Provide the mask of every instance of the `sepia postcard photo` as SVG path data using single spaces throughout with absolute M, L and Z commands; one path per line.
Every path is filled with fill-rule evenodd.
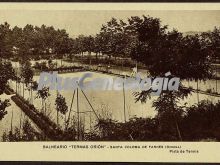
M 65 142 L 73 144 L 84 144 L 80 147 L 83 151 L 91 143 L 122 143 L 128 145 L 133 142 L 144 144 L 148 142 L 158 150 L 163 143 L 169 143 L 171 147 L 165 147 L 171 154 L 175 152 L 169 149 L 180 149 L 183 141 L 192 144 L 202 143 L 209 144 L 213 147 L 219 146 L 220 138 L 220 4 L 213 4 L 209 6 L 187 4 L 169 4 L 155 4 L 151 7 L 147 4 L 111 4 L 96 4 L 84 4 L 12 4 L 2 3 L 0 7 L 0 140 L 3 145 L 10 142 L 34 145 L 39 142 L 43 143 L 41 149 L 46 150 L 65 148 Z M 200 154 L 199 150 L 189 150 L 184 154 Z M 120 144 L 114 147 L 120 150 Z M 135 149 L 134 145 L 126 148 Z M 215 161 L 216 155 L 210 160 Z M 115 148 L 108 145 L 108 149 Z

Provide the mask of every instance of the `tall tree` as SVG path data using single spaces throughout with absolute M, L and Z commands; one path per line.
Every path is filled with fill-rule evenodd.
M 27 88 L 28 88 L 29 92 L 30 101 L 31 103 L 33 99 L 32 98 L 32 90 L 31 86 L 32 86 L 31 84 L 33 80 L 33 76 L 34 74 L 33 70 L 31 66 L 31 63 L 28 61 L 27 61 L 23 63 L 21 69 L 21 76 L 23 80 L 23 85 L 24 83 Z M 23 93 L 24 91 L 24 86 L 23 88 Z
M 136 43 L 131 52 L 132 57 L 137 60 L 145 64 L 148 68 L 149 72 L 153 77 L 160 76 L 164 76 L 168 72 L 172 73 L 169 78 L 176 77 L 183 79 L 204 79 L 208 77 L 210 73 L 209 64 L 206 52 L 206 47 L 204 47 L 199 37 L 200 36 L 191 36 L 183 37 L 181 33 L 176 30 L 170 32 L 166 32 L 167 26 L 162 26 L 159 19 L 150 17 L 143 16 L 143 18 L 136 17 L 132 17 L 129 21 L 131 32 L 136 35 L 137 39 Z M 176 131 L 176 135 L 177 139 L 182 140 L 181 131 L 179 127 L 178 120 L 182 114 L 180 110 L 182 108 L 177 105 L 180 98 L 187 97 L 190 91 L 181 87 L 183 86 L 180 83 L 179 91 L 162 91 L 158 99 L 154 102 L 153 106 L 158 110 L 158 116 L 161 121 L 165 119 L 167 125 L 172 125 Z M 149 93 L 153 92 L 149 90 L 150 91 L 143 91 L 139 93 L 136 93 L 137 100 L 144 101 L 149 97 Z M 167 114 L 172 114 L 171 118 L 167 118 Z M 173 123 L 170 121 L 176 121 Z
M 64 29 L 58 29 L 56 34 L 55 37 L 55 53 L 60 54 L 58 55 L 63 55 L 71 52 L 71 40 L 70 40 L 68 35 Z
M 3 62 L 1 59 L 0 61 L 0 95 L 3 94 L 4 91 L 6 87 L 8 80 L 12 79 L 13 80 L 15 79 L 15 75 L 14 70 L 12 67 L 12 64 L 8 62 Z M 10 105 L 9 100 L 7 100 L 7 99 L 3 101 L 0 98 L 0 120 L 4 118 L 4 117 L 7 113 L 6 108 L 7 107 Z
M 42 89 L 37 91 L 36 99 L 37 98 L 41 98 L 42 102 L 42 111 L 40 111 L 46 115 L 46 100 L 50 95 L 49 91 L 49 87 L 43 87 Z
M 11 40 L 11 31 L 10 26 L 6 21 L 5 23 L 0 25 L 0 57 L 3 58 L 10 58 L 12 55 L 12 45 L 13 47 Z
M 121 20 L 119 21 L 116 20 L 118 19 L 112 18 L 111 20 L 104 25 L 103 24 L 99 34 L 98 35 L 98 40 L 99 38 L 101 42 L 98 43 L 103 43 L 99 46 L 103 47 L 101 49 L 103 54 L 107 54 L 109 57 L 110 59 L 113 55 L 115 57 L 124 56 L 125 54 L 126 46 L 128 43 L 128 38 L 129 38 L 126 32 L 126 23 Z
M 68 110 L 68 106 L 67 105 L 64 97 L 60 94 L 58 94 L 56 99 L 55 102 L 57 113 L 57 124 L 59 127 L 59 112 L 64 115 L 66 114 Z M 65 119 L 65 125 L 66 123 L 66 117 Z

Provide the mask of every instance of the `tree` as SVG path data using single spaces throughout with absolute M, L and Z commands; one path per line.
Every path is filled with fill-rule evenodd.
M 214 104 L 207 100 L 208 101 L 203 100 L 205 101 L 201 101 L 198 105 L 194 105 L 186 109 L 186 114 L 183 118 L 182 123 L 182 128 L 184 131 L 184 136 L 186 141 L 196 141 L 200 140 L 202 141 L 206 140 L 219 141 L 220 139 L 220 110 L 219 112 L 220 106 L 220 101 L 215 104 Z
M 102 53 L 107 54 L 109 57 L 110 59 L 113 55 L 116 59 L 116 57 L 123 56 L 126 54 L 126 46 L 129 42 L 128 43 L 128 38 L 129 38 L 126 32 L 126 23 L 121 20 L 118 23 L 117 19 L 113 18 L 111 20 L 104 25 L 103 24 L 99 34 L 97 35 L 97 39 L 101 40 L 99 41 L 101 48 Z
M 86 52 L 87 50 L 88 52 L 90 63 L 91 65 L 91 52 L 94 52 L 95 42 L 94 44 L 94 39 L 91 35 L 89 36 L 84 38 L 84 43 L 86 47 L 85 48 Z
M 23 28 L 22 35 L 22 39 L 18 42 L 20 42 L 19 45 L 20 45 L 19 49 L 18 53 L 19 52 L 20 57 L 22 60 L 26 60 L 30 58 L 30 56 L 33 52 L 32 53 L 33 49 L 33 45 L 34 45 L 33 43 L 34 39 L 33 41 L 34 35 L 34 27 L 32 25 L 28 24 Z
M 40 38 L 42 42 L 41 49 L 43 50 L 40 52 L 48 54 L 56 52 L 55 51 L 55 45 L 56 47 L 55 43 L 56 43 L 57 32 L 54 28 L 53 26 L 47 27 L 44 25 L 43 25 L 38 29 L 37 38 Z M 51 53 L 50 51 L 51 49 Z
M 3 94 L 4 91 L 6 87 L 7 83 L 9 79 L 14 79 L 15 77 L 14 69 L 12 67 L 11 63 L 7 62 L 2 62 L 4 61 L 0 60 L 0 95 Z M 9 105 L 10 106 L 9 100 L 3 100 L 5 101 L 0 100 L 0 120 L 4 118 L 4 117 L 7 113 L 6 109 Z
M 18 54 L 20 50 L 21 46 L 22 48 L 23 41 L 22 43 L 23 39 L 23 32 L 22 28 L 20 28 L 16 26 L 12 29 L 12 35 L 11 33 L 12 38 L 13 52 L 15 57 L 18 57 Z
M 9 100 L 3 100 L 5 101 L 0 100 L 0 120 L 2 120 L 7 113 L 6 109 L 9 105 L 10 106 Z
M 41 98 L 42 100 L 42 111 L 41 111 L 43 114 L 43 110 L 46 116 L 46 100 L 50 95 L 49 91 L 49 87 L 43 87 L 42 89 L 37 91 L 36 99 L 37 98 Z
M 31 125 L 30 121 L 29 120 L 25 120 L 22 128 L 22 134 L 18 127 L 15 127 L 15 130 L 12 134 L 12 131 L 9 131 L 9 133 L 4 132 L 3 136 L 2 137 L 3 141 L 13 142 L 22 141 L 36 141 L 45 140 L 41 134 L 37 132 L 36 131 Z
M 158 111 L 157 117 L 159 120 L 160 125 L 160 129 L 159 131 L 161 135 L 167 134 L 168 135 L 165 135 L 174 140 L 183 140 L 182 133 L 182 132 L 179 125 L 180 125 L 180 123 L 184 114 L 184 110 L 185 106 L 179 106 L 179 103 L 180 99 L 183 99 L 187 97 L 190 92 L 190 90 L 186 90 L 182 88 L 182 86 L 181 85 L 178 91 L 169 91 L 163 92 L 157 100 L 153 102 L 153 107 L 155 107 L 155 110 Z
M 160 76 L 164 76 L 168 72 L 172 73 L 169 78 L 176 77 L 183 79 L 203 79 L 208 78 L 210 74 L 209 63 L 206 52 L 206 47 L 198 36 L 191 36 L 183 37 L 181 33 L 176 30 L 170 32 L 166 32 L 167 26 L 162 26 L 159 19 L 150 17 L 143 16 L 143 18 L 136 17 L 132 17 L 129 21 L 130 29 L 131 32 L 136 35 L 137 39 L 133 48 L 131 54 L 134 59 L 143 63 L 147 66 L 149 72 L 153 77 Z M 158 112 L 159 121 L 167 121 L 165 123 L 168 127 L 171 126 L 169 130 L 175 129 L 174 135 L 180 140 L 182 140 L 181 130 L 179 128 L 179 120 L 182 114 L 181 107 L 177 104 L 180 98 L 187 97 L 190 92 L 189 90 L 182 88 L 181 83 L 180 86 L 179 91 L 163 91 L 158 98 L 153 104 Z M 151 90 L 147 91 L 143 91 L 135 94 L 137 101 L 146 101 L 152 91 Z
M 83 54 L 86 50 L 85 40 L 86 36 L 82 35 L 79 35 L 77 39 L 76 40 L 78 44 L 78 47 L 79 51 L 82 55 L 83 57 Z
M 0 25 L 0 57 L 3 58 L 7 58 L 7 59 L 11 57 L 12 55 L 12 45 L 13 47 L 11 40 L 11 31 L 10 26 L 6 21 L 5 23 Z
M 220 47 L 220 28 L 215 27 L 212 31 L 207 32 L 203 32 L 201 35 L 206 42 L 208 43 L 208 47 L 210 48 L 209 51 L 209 55 L 212 61 L 215 62 L 215 59 L 220 59 L 220 55 L 219 51 Z
M 215 27 L 213 31 L 207 32 L 202 33 L 201 36 L 203 38 L 204 42 L 208 43 L 208 52 L 207 52 L 212 63 L 218 63 L 218 62 L 220 59 L 220 52 L 219 54 L 220 46 L 220 28 Z M 217 65 L 215 68 L 213 65 L 213 70 L 215 70 L 216 82 L 216 94 L 218 91 L 218 80 L 216 79 L 218 79 L 217 75 L 218 73 L 218 69 Z
M 55 36 L 55 53 L 62 55 L 67 54 L 65 53 L 70 53 L 71 51 L 71 40 L 69 38 L 68 33 L 67 35 L 66 30 L 62 29 L 60 29 L 62 30 L 58 29 Z
M 84 38 L 85 50 L 88 51 L 89 56 L 92 54 L 90 53 L 94 51 L 94 39 L 91 35 L 89 36 Z
M 171 98 L 163 97 L 164 100 L 157 99 L 159 102 L 155 103 L 161 112 L 156 116 L 152 118 L 139 118 L 135 117 L 130 119 L 127 123 L 115 121 L 110 119 L 102 119 L 97 123 L 96 128 L 97 130 L 86 135 L 86 139 L 93 140 L 129 141 L 175 141 L 179 140 L 177 137 L 177 133 L 173 126 L 177 120 L 172 116 L 177 115 L 178 117 L 178 126 L 181 131 L 181 135 L 184 141 L 219 141 L 220 137 L 220 112 L 219 110 L 220 106 L 220 102 L 214 104 L 209 101 L 203 101 L 198 104 L 200 105 L 194 105 L 190 107 L 186 107 L 183 115 L 179 115 L 179 113 L 182 114 L 182 107 L 179 111 L 171 112 L 172 106 L 169 102 L 173 102 Z M 175 95 L 182 94 L 181 92 L 176 92 Z M 159 104 L 162 104 L 164 111 Z M 168 95 L 165 92 L 164 95 Z M 158 115 L 162 115 L 159 118 Z
M 0 58 L 0 93 L 1 95 L 4 91 L 8 81 L 9 80 L 11 79 L 14 80 L 16 76 L 15 77 L 15 72 L 13 68 L 11 63 L 9 62 L 3 62 Z
M 30 100 L 32 103 L 32 91 L 31 84 L 33 80 L 33 76 L 34 74 L 33 70 L 31 66 L 31 63 L 28 61 L 24 61 L 26 62 L 22 63 L 21 72 L 21 76 L 23 79 L 23 84 L 27 85 L 25 86 L 28 87 Z M 24 96 L 24 85 L 23 87 L 23 98 Z
M 55 102 L 57 113 L 57 124 L 59 127 L 59 112 L 64 115 L 66 114 L 68 110 L 68 106 L 67 105 L 64 97 L 60 94 L 58 94 L 56 99 Z M 65 119 L 65 123 L 66 125 L 66 121 Z

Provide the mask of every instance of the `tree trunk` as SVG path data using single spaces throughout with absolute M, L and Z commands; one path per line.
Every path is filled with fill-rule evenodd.
M 198 79 L 197 81 L 197 95 L 198 105 L 199 103 L 199 88 Z
M 20 95 L 20 83 L 18 83 L 18 95 Z
M 12 112 L 11 123 L 11 134 L 13 131 L 13 110 L 12 108 Z
M 28 93 L 29 91 L 29 103 L 31 103 L 31 92 L 30 83 L 29 85 L 28 89 L 29 87 Z
M 175 125 L 176 129 L 179 140 L 182 141 L 182 137 L 181 134 L 177 120 L 176 113 L 175 115 L 175 110 L 173 101 L 173 97 L 171 96 L 172 112 L 175 123 Z M 172 95 L 172 93 L 170 94 Z
M 68 128 L 70 120 L 71 113 L 73 102 L 75 95 L 76 90 L 74 90 L 71 102 L 69 113 L 68 117 L 67 122 L 66 128 Z
M 16 95 L 17 93 L 17 79 L 16 81 Z
M 66 119 L 66 114 L 65 112 L 64 121 L 64 127 L 65 129 L 67 124 Z
M 125 95 L 124 82 L 123 83 L 123 94 L 124 108 L 124 121 L 126 124 L 126 104 Z
M 90 127 L 90 133 L 92 130 L 92 125 L 91 124 L 92 120 L 91 115 L 91 111 L 89 114 L 90 123 L 89 121 L 90 125 L 89 123 Z
M 21 110 L 20 118 L 20 122 L 19 133 L 21 133 L 22 123 L 21 125 L 22 121 L 22 112 Z
M 175 119 L 175 123 L 178 135 L 180 141 L 182 141 L 182 138 L 180 130 L 178 124 L 176 120 L 176 117 Z
M 59 128 L 59 111 L 57 109 L 57 125 Z
M 43 113 L 44 105 L 43 98 L 42 100 L 42 108 L 41 113 Z
M 31 84 L 31 104 L 33 104 L 33 94 L 32 83 Z
M 98 53 L 96 51 L 96 63 L 98 59 Z
M 78 87 L 77 90 L 77 133 L 78 131 L 77 136 L 77 140 L 80 140 L 80 120 L 79 107 L 79 102 L 78 91 Z
M 24 95 L 24 82 L 23 85 L 23 98 L 25 98 Z
M 46 117 L 46 109 L 47 111 L 46 106 L 46 101 L 44 99 L 44 103 L 45 115 Z
M 218 93 L 218 86 L 217 88 L 218 84 L 218 69 L 216 65 L 216 93 Z

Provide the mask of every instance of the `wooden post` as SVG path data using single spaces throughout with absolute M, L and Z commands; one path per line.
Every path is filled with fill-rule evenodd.
M 13 132 L 13 110 L 12 108 L 12 112 L 11 123 L 11 132 Z
M 125 99 L 125 95 L 124 82 L 123 83 L 123 94 L 124 108 L 124 120 L 126 123 L 126 106 L 125 108 L 126 104 Z
M 90 124 L 90 134 L 92 129 L 91 123 L 92 121 L 91 115 L 91 112 L 89 112 Z
M 16 95 L 17 93 L 17 82 L 18 78 L 17 73 L 17 64 L 15 62 L 15 68 L 16 80 Z
M 218 68 L 216 64 L 216 93 L 218 93 L 218 86 L 217 88 L 218 84 Z
M 80 120 L 79 107 L 79 99 L 78 95 L 79 91 L 78 93 L 78 87 L 77 89 L 77 123 L 78 121 L 77 128 L 77 133 L 78 131 L 77 135 L 77 139 L 80 140 Z
M 23 84 L 23 97 L 25 100 L 24 93 L 24 81 Z
M 71 102 L 69 113 L 67 121 L 66 130 L 68 127 L 71 114 L 72 107 L 75 94 L 75 89 L 74 91 Z
M 198 79 L 197 81 L 197 98 L 199 104 L 199 88 Z

